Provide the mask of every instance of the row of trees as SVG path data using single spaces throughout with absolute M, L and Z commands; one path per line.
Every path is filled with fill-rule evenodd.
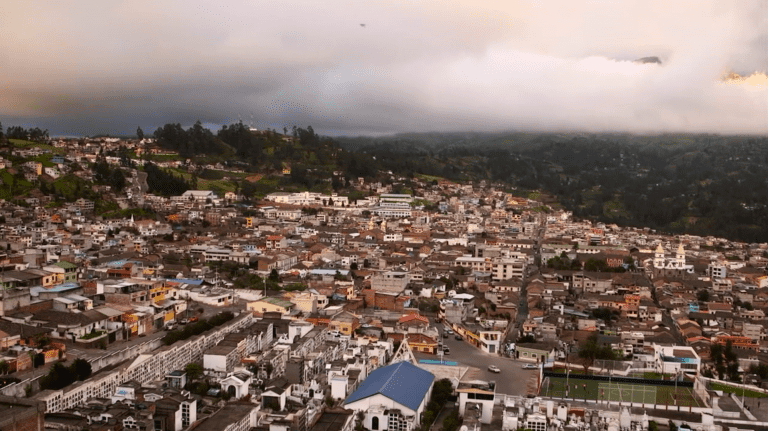
M 48 374 L 44 376 L 40 379 L 40 386 L 41 390 L 51 389 L 56 390 L 61 389 L 77 381 L 82 381 L 86 379 L 91 375 L 92 371 L 90 363 L 86 360 L 78 358 L 69 367 L 65 366 L 61 361 L 54 364 Z
M 127 183 L 123 171 L 118 167 L 113 167 L 104 160 L 103 159 L 93 164 L 94 179 L 98 182 L 110 185 L 113 191 L 120 192 L 124 189 Z
M 171 345 L 177 341 L 184 340 L 196 335 L 198 335 L 208 330 L 221 325 L 226 322 L 234 318 L 234 314 L 228 310 L 217 314 L 209 319 L 201 319 L 197 322 L 187 325 L 182 329 L 168 332 L 163 338 L 163 342 L 167 345 Z
M 422 417 L 420 430 L 428 430 L 436 418 L 442 408 L 453 395 L 453 388 L 450 379 L 442 379 L 434 383 L 429 404 L 427 405 Z M 458 418 L 456 418 L 457 422 L 453 428 L 455 430 L 458 425 Z
M 187 157 L 202 154 L 220 154 L 222 149 L 219 142 L 210 130 L 202 126 L 201 122 L 198 120 L 193 126 L 186 130 L 183 129 L 179 123 L 175 123 L 167 124 L 159 128 L 154 132 L 154 136 L 157 140 L 158 144 L 162 146 L 179 152 L 183 157 Z
M 144 170 L 147 175 L 147 182 L 150 191 L 163 196 L 175 196 L 180 195 L 194 187 L 181 175 L 175 175 L 165 170 L 158 167 L 150 162 L 144 164 Z
M 6 129 L 5 137 L 9 139 L 13 139 L 26 140 L 40 142 L 46 141 L 49 137 L 48 130 L 44 130 L 37 127 L 26 129 L 20 126 L 11 126 Z M 0 123 L 0 138 L 3 138 L 2 127 Z

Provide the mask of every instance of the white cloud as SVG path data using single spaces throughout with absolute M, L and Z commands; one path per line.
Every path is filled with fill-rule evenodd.
M 768 88 L 720 84 L 717 78 L 731 70 L 744 74 L 768 69 L 768 1 L 554 1 L 550 2 L 398 1 L 187 1 L 45 2 L 32 9 L 26 2 L 5 2 L 0 24 L 8 37 L 0 38 L 0 119 L 6 124 L 36 124 L 58 133 L 132 132 L 138 124 L 150 129 L 168 121 L 189 124 L 198 119 L 215 124 L 253 117 L 259 126 L 308 125 L 326 133 L 342 133 L 447 130 L 566 129 L 646 132 L 677 131 L 735 133 L 768 133 Z M 636 64 L 631 59 L 658 55 L 664 64 Z

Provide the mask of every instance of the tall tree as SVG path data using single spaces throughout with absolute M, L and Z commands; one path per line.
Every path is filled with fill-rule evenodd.
M 578 353 L 579 358 L 581 358 L 583 362 L 585 373 L 588 373 L 588 369 L 594 364 L 595 360 L 613 360 L 617 359 L 617 354 L 612 350 L 610 345 L 606 344 L 601 345 L 598 341 L 597 333 L 593 333 L 581 344 Z
M 139 141 L 143 140 L 144 138 L 144 133 L 141 127 L 139 126 L 137 129 L 136 133 Z

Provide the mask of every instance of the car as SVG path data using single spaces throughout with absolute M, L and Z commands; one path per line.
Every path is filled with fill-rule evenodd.
M 450 335 L 454 334 L 452 333 L 454 332 L 450 329 L 446 329 L 446 331 L 445 332 Z
M 488 367 L 488 371 L 495 373 L 500 373 L 501 371 L 497 366 L 493 365 L 489 365 Z
M 456 334 L 454 338 L 457 340 L 461 341 L 462 339 L 462 337 L 460 335 Z
M 538 366 L 535 364 L 525 364 L 521 367 L 524 369 L 538 369 Z
M 446 332 L 443 333 L 443 338 L 448 338 L 448 333 Z
M 446 347 L 443 351 L 444 355 L 446 355 L 450 354 L 450 349 Z
M 193 316 L 188 319 L 188 322 L 193 323 L 191 322 L 196 322 L 198 321 L 198 317 L 197 316 Z
M 182 325 L 186 325 L 188 322 L 188 320 L 186 319 L 182 319 L 178 322 Z

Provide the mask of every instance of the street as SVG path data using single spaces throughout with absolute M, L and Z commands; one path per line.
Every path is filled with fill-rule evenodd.
M 516 361 L 512 359 L 493 354 L 488 354 L 477 348 L 463 341 L 455 340 L 453 334 L 447 338 L 441 339 L 450 350 L 450 354 L 443 357 L 444 361 L 454 361 L 463 366 L 473 367 L 477 370 L 470 370 L 463 380 L 474 380 L 495 381 L 497 385 L 496 392 L 501 394 L 516 395 L 526 395 L 529 380 L 535 377 L 537 370 L 526 370 L 522 369 L 523 362 Z M 439 356 L 423 353 L 413 352 L 417 359 L 440 359 Z M 489 365 L 495 365 L 502 371 L 499 373 L 493 373 L 487 370 Z M 437 326 L 442 333 L 443 329 L 442 325 Z

